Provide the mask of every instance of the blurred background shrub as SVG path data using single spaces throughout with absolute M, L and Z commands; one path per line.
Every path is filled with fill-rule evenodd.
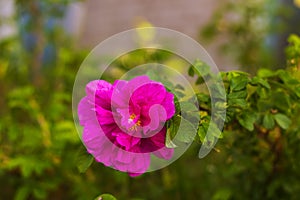
M 199 37 L 213 42 L 218 38 L 223 38 L 219 48 L 220 52 L 224 53 L 234 59 L 235 63 L 241 68 L 249 72 L 255 73 L 259 68 L 263 67 L 273 69 L 283 68 L 285 65 L 285 58 L 284 49 L 287 44 L 287 38 L 291 33 L 300 34 L 300 17 L 299 0 L 257 0 L 253 1 L 249 0 L 244 1 L 242 0 L 230 0 L 219 6 L 212 17 L 211 21 L 203 28 L 199 31 Z

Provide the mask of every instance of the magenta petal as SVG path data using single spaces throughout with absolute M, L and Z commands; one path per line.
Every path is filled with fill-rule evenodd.
M 168 160 L 172 158 L 174 153 L 174 149 L 169 148 L 165 147 L 164 147 L 152 153 L 155 155 L 160 158 Z
M 142 175 L 144 173 L 129 173 L 131 172 L 128 173 L 130 177 L 136 177 Z
M 127 81 L 123 80 L 116 80 L 113 85 L 114 89 L 117 90 L 122 91 L 123 87 L 127 84 Z
M 105 166 L 109 166 L 109 167 L 113 166 L 114 158 L 115 157 L 111 156 L 112 154 L 113 148 L 113 144 L 109 142 L 107 142 L 102 145 L 102 148 L 99 148 L 98 151 L 93 152 L 92 154 L 95 158 L 96 161 L 99 162 L 103 163 Z
M 124 152 L 124 151 L 119 149 L 119 150 L 116 151 L 116 154 L 115 159 L 119 164 L 120 167 L 122 164 L 126 164 L 127 165 L 131 163 L 133 159 L 133 157 L 131 156 L 129 156 L 128 152 Z M 127 167 L 126 169 L 121 170 L 123 171 L 127 171 Z
M 121 80 L 117 80 L 113 85 L 114 89 L 111 98 L 111 100 L 113 107 L 120 108 L 128 108 L 129 97 L 128 96 L 126 92 L 124 94 L 124 89 L 126 86 L 127 85 L 127 81 Z
M 149 116 L 151 121 L 150 122 L 148 126 L 150 129 L 151 130 L 155 130 L 159 127 L 160 121 L 160 113 L 159 109 L 161 109 L 161 106 L 157 105 L 153 105 L 149 111 Z
M 121 127 L 125 127 L 124 128 L 128 129 L 134 125 L 134 122 L 133 121 L 129 121 L 130 117 L 129 109 L 127 108 L 119 108 L 121 109 L 117 109 L 116 111 L 121 117 L 121 119 L 119 123 L 117 124 Z M 116 114 L 115 115 L 116 117 Z
M 86 87 L 86 94 L 91 97 L 94 97 L 96 92 L 96 90 L 107 90 L 107 91 L 112 89 L 112 85 L 109 83 L 103 80 L 96 80 L 89 82 Z
M 123 89 L 128 91 L 128 92 L 132 94 L 133 92 L 137 90 L 137 88 L 141 87 L 142 86 L 152 82 L 149 78 L 148 76 L 140 76 L 136 77 L 132 79 L 128 82 L 126 86 L 123 87 Z
M 140 138 L 133 137 L 125 133 L 121 132 L 118 133 L 114 133 L 112 134 L 116 136 L 116 141 L 121 145 L 126 148 L 124 149 L 127 150 L 128 150 L 135 145 L 140 141 Z
M 113 88 L 101 88 L 103 89 L 98 89 L 95 94 L 95 104 L 102 107 L 103 108 L 107 110 L 111 110 L 111 100 L 112 92 Z
M 117 150 L 115 158 L 116 158 L 113 163 L 113 167 L 118 170 L 124 171 L 130 173 L 141 173 L 139 174 L 146 172 L 148 168 L 150 165 L 150 154 L 136 153 L 131 152 L 127 152 L 123 150 Z M 130 164 L 129 162 L 130 160 Z
M 107 90 L 99 89 L 101 90 L 97 90 L 95 96 L 94 100 L 95 104 L 96 105 L 101 107 L 107 110 L 111 110 L 111 102 L 112 90 Z
M 91 103 L 90 104 L 87 97 L 85 97 L 79 102 L 78 107 L 78 113 L 79 121 L 80 125 L 84 126 L 86 122 L 90 121 L 90 120 L 96 116 L 94 110 L 93 112 L 93 107 Z
M 94 121 L 92 120 L 88 122 L 85 125 L 83 132 L 82 139 L 87 148 L 91 150 L 97 150 L 107 139 L 103 133 L 103 132 L 100 126 Z
M 172 93 L 168 92 L 167 92 L 164 100 L 162 104 L 163 108 L 164 107 L 167 114 L 167 116 L 166 120 L 170 119 L 175 113 L 174 95 Z
M 163 126 L 166 121 L 166 113 L 164 107 L 158 104 L 156 104 L 152 106 L 149 111 L 149 116 L 147 120 L 148 121 L 149 121 L 148 125 L 143 127 L 144 133 L 148 133 L 146 132 L 151 131 L 157 130 L 158 132 Z
M 158 83 L 147 83 L 149 84 L 142 85 L 136 89 L 133 93 L 131 97 L 132 102 L 135 104 L 142 105 L 146 105 L 150 106 L 154 104 L 158 104 L 162 103 L 165 97 L 166 91 L 163 85 L 162 85 Z
M 115 124 L 114 116 L 113 116 L 112 112 L 104 109 L 102 107 L 96 106 L 96 112 L 98 121 L 100 125 L 113 124 Z
M 163 128 L 161 131 L 152 137 L 151 136 L 151 140 L 153 143 L 157 148 L 157 150 L 153 152 L 156 156 L 163 159 L 167 159 L 167 160 L 172 158 L 174 151 L 174 149 L 172 149 L 165 147 L 165 140 L 166 128 Z
M 132 176 L 136 176 L 146 172 L 150 165 L 150 158 L 151 152 L 159 158 L 170 159 L 173 155 L 173 149 L 169 149 L 165 147 L 166 128 L 164 126 L 165 121 L 173 116 L 175 112 L 174 97 L 172 93 L 167 92 L 162 84 L 151 80 L 146 76 L 140 76 L 128 81 L 117 81 L 112 85 L 105 81 L 100 80 L 92 81 L 86 86 L 86 90 L 87 96 L 80 101 L 78 107 L 78 113 L 80 124 L 84 126 L 82 138 L 88 152 L 94 156 L 96 161 L 120 171 L 128 172 Z M 140 136 L 145 136 L 148 138 L 140 138 Z M 151 137 L 151 133 L 156 134 Z
M 126 172 L 133 173 L 142 173 L 146 172 L 150 165 L 150 154 L 140 153 L 131 153 L 134 159 L 133 160 L 130 166 L 128 166 L 128 171 Z
M 94 97 L 95 95 L 95 93 L 98 88 L 98 84 L 99 80 L 95 80 L 90 82 L 86 85 L 86 94 L 91 97 Z
M 159 148 L 161 148 L 165 146 L 165 142 L 166 128 L 163 128 L 162 130 L 150 138 L 151 141 L 154 145 L 155 146 Z
M 114 106 L 123 107 L 128 107 L 129 105 L 130 98 L 134 91 L 136 91 L 140 86 L 153 82 L 146 76 L 140 76 L 133 79 L 128 82 L 122 81 L 116 81 L 114 84 L 114 91 L 112 95 L 112 101 Z
M 96 122 L 90 121 L 85 127 L 83 133 L 82 139 L 84 144 L 86 147 L 88 152 L 94 156 L 97 161 L 102 163 L 106 165 L 107 166 L 111 166 L 111 157 L 107 156 L 110 151 L 111 153 L 111 148 L 112 144 L 108 139 L 103 133 L 100 127 Z

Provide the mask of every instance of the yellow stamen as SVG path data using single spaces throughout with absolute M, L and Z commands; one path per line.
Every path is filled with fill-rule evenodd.
M 136 117 L 136 115 L 135 114 L 131 114 L 130 117 L 130 119 L 135 119 Z
M 133 131 L 131 130 L 137 131 L 137 127 L 140 126 L 141 126 L 141 120 L 139 120 L 135 123 L 134 124 L 129 130 L 130 130 Z M 136 117 L 136 115 L 135 114 L 131 114 L 129 119 L 128 120 L 129 123 L 135 122 L 134 121 Z

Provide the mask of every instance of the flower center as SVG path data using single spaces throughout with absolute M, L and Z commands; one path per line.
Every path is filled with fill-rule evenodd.
M 130 124 L 134 123 L 133 124 L 129 129 L 131 131 L 137 131 L 137 127 L 140 126 L 141 126 L 141 120 L 136 118 L 138 117 L 134 114 L 131 114 L 128 120 L 129 125 Z

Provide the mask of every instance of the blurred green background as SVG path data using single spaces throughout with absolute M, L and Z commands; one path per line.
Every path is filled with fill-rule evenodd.
M 16 33 L 0 38 L 0 198 L 21 200 L 30 199 L 92 199 L 103 193 L 111 193 L 119 199 L 213 199 L 217 200 L 228 199 L 297 199 L 300 195 L 300 147 L 299 120 L 294 122 L 297 126 L 288 132 L 282 140 L 282 153 L 278 157 L 273 147 L 268 144 L 254 132 L 248 132 L 244 130 L 228 130 L 217 144 L 216 150 L 203 159 L 198 159 L 197 154 L 201 144 L 196 143 L 176 162 L 164 169 L 131 179 L 127 174 L 115 171 L 95 162 L 84 174 L 78 171 L 78 154 L 83 147 L 74 126 L 72 115 L 72 89 L 77 70 L 88 52 L 88 49 L 78 48 L 76 40 L 64 29 L 62 20 L 71 1 L 65 0 L 14 0 L 15 15 L 9 18 L 1 17 L 0 27 L 13 23 L 16 27 Z M 284 50 L 287 45 L 287 38 L 290 33 L 300 34 L 299 1 L 272 1 L 264 0 L 248 1 L 236 0 L 222 4 L 205 27 L 199 30 L 199 40 L 211 42 L 220 35 L 226 38 L 225 43 L 220 46 L 221 51 L 232 57 L 240 68 L 253 74 L 261 67 L 272 69 L 284 68 L 287 64 Z M 164 55 L 140 56 L 135 54 L 119 65 L 121 69 L 151 60 L 162 62 L 168 58 Z M 289 61 L 300 57 L 299 40 L 297 49 L 289 51 Z M 276 173 L 272 172 L 275 157 L 279 167 Z

